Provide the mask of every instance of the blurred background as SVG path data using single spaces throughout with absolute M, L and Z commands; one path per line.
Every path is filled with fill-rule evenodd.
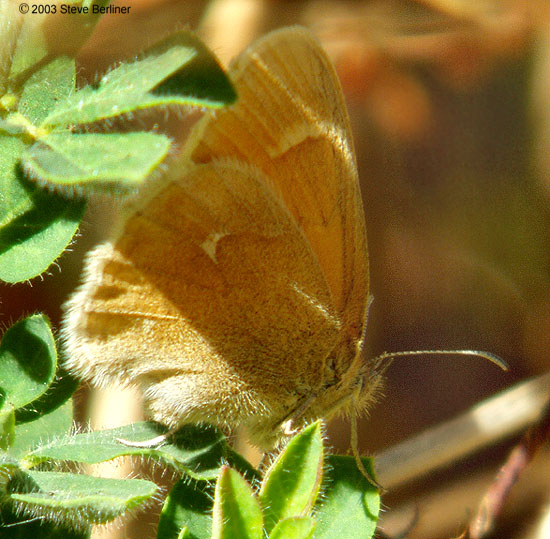
M 197 32 L 225 64 L 257 37 L 276 27 L 303 24 L 315 33 L 338 68 L 352 123 L 367 222 L 373 302 L 369 315 L 366 356 L 389 351 L 428 349 L 480 349 L 499 355 L 511 366 L 505 373 L 484 359 L 460 356 L 397 358 L 388 371 L 383 398 L 360 423 L 361 450 L 370 455 L 453 417 L 501 389 L 550 370 L 550 209 L 550 4 L 545 0 L 387 0 L 383 1 L 119 0 L 115 4 L 133 6 L 129 15 L 105 15 L 78 57 L 81 81 L 93 80 L 119 59 L 130 58 L 172 30 L 188 27 Z M 459 536 L 517 438 L 506 437 L 472 457 L 385 494 L 382 532 L 391 537 L 438 538 Z M 82 256 L 103 235 L 110 222 L 110 203 L 104 199 L 92 202 L 79 239 L 42 281 L 1 288 L 1 321 L 5 327 L 26 313 L 44 309 L 58 326 L 60 307 L 78 281 Z M 550 537 L 550 451 L 547 443 L 516 485 L 491 538 Z M 121 406 L 95 396 L 95 412 L 86 404 L 87 390 L 80 391 L 80 416 L 98 428 L 132 420 L 138 412 L 127 404 L 128 417 L 113 417 Z M 159 122 L 181 146 L 196 114 L 171 114 L 163 118 L 139 118 L 140 125 Z M 96 537 L 154 537 L 153 526 L 133 521 L 126 528 L 114 527 Z M 349 451 L 349 422 L 333 420 L 327 431 L 336 453 Z

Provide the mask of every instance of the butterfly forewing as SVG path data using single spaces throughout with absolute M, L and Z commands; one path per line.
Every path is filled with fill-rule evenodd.
M 195 140 L 189 144 L 188 151 L 194 162 L 206 162 L 226 156 L 239 158 L 260 168 L 265 174 L 266 180 L 282 199 L 317 256 L 332 294 L 334 306 L 352 335 L 361 335 L 368 293 L 368 262 L 364 219 L 348 117 L 338 79 L 330 62 L 314 37 L 306 30 L 295 28 L 275 32 L 257 43 L 236 61 L 231 70 L 239 95 L 238 103 L 229 109 L 220 111 L 202 126 Z

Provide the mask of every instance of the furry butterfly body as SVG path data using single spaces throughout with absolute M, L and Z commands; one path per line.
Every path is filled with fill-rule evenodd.
M 268 449 L 283 435 L 283 424 L 289 419 L 297 426 L 344 409 L 357 414 L 372 398 L 381 379 L 375 365 L 366 364 L 360 356 L 368 297 L 368 260 L 364 219 L 349 124 L 343 97 L 334 69 L 315 38 L 304 29 L 292 28 L 275 31 L 248 48 L 233 64 L 230 73 L 239 97 L 235 106 L 206 115 L 194 129 L 182 153 L 164 177 L 147 186 L 123 208 L 110 240 L 95 248 L 88 257 L 83 284 L 67 304 L 63 331 L 69 371 L 99 386 L 115 382 L 140 386 L 151 418 L 174 428 L 183 423 L 207 422 L 225 426 L 245 425 L 255 444 Z

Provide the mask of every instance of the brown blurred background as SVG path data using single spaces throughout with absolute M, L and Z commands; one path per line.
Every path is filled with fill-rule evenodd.
M 360 425 L 361 448 L 371 454 L 450 418 L 498 390 L 550 369 L 550 268 L 548 227 L 550 222 L 550 5 L 547 1 L 495 0 L 278 1 L 244 0 L 187 1 L 175 0 L 118 0 L 117 5 L 132 5 L 131 15 L 105 16 L 79 56 L 81 80 L 91 79 L 118 60 L 132 56 L 172 30 L 187 27 L 197 31 L 225 64 L 255 38 L 276 27 L 294 24 L 306 25 L 317 35 L 335 63 L 343 85 L 352 122 L 367 221 L 373 297 L 365 354 L 418 349 L 481 349 L 500 355 L 511 367 L 506 374 L 480 357 L 411 357 L 396 360 L 388 371 L 384 397 Z M 458 537 L 514 441 L 504 438 L 492 449 L 383 497 L 388 515 L 394 507 L 409 507 L 409 513 L 386 533 L 414 538 Z M 8 325 L 25 313 L 44 309 L 58 325 L 60 306 L 77 282 L 82 254 L 101 236 L 109 221 L 103 200 L 92 203 L 78 241 L 44 280 L 0 289 L 2 324 Z M 535 531 L 550 503 L 549 449 L 544 449 L 518 485 L 492 537 L 550 537 Z M 191 117 L 174 114 L 167 119 L 144 118 L 140 126 L 159 121 L 181 143 Z M 339 453 L 349 450 L 349 423 L 335 420 L 329 427 L 329 439 Z M 136 525 L 114 531 L 126 537 L 153 537 L 151 526 Z

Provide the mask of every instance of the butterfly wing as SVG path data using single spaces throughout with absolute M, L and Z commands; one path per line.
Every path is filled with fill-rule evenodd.
M 84 284 L 69 302 L 63 332 L 71 371 L 99 385 L 116 380 L 140 384 L 153 418 L 172 426 L 185 422 L 205 421 L 226 424 L 248 423 L 259 445 L 268 445 L 276 425 L 311 395 L 321 394 L 333 370 L 329 356 L 343 337 L 352 344 L 344 369 L 354 360 L 362 329 L 367 289 L 367 260 L 362 211 L 346 113 L 336 76 L 317 42 L 305 31 L 294 29 L 274 33 L 244 53 L 231 70 L 240 98 L 236 106 L 201 119 L 180 160 L 164 177 L 144 191 L 138 201 L 127 206 L 112 240 L 96 248 L 89 256 Z
M 305 29 L 291 28 L 277 31 L 257 42 L 234 62 L 231 73 L 240 97 L 235 106 L 218 112 L 197 131 L 195 140 L 188 145 L 187 155 L 195 162 L 203 163 L 229 156 L 239 158 L 263 171 L 272 187 L 291 213 L 314 251 L 330 288 L 334 305 L 350 337 L 361 339 L 368 296 L 368 260 L 364 218 L 349 121 L 340 85 L 332 64 L 315 38 Z

